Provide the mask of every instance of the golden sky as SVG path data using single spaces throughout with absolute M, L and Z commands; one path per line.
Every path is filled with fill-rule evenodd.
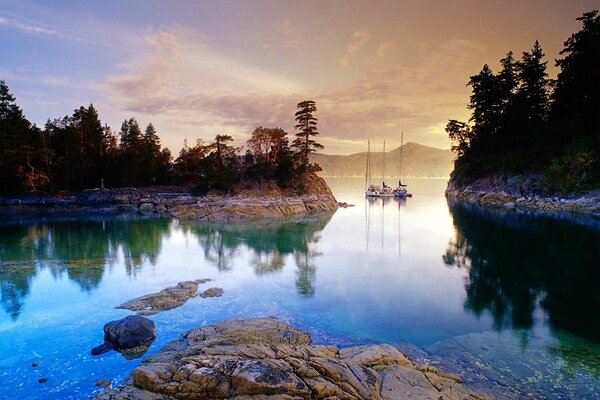
M 0 3 L 0 80 L 4 78 L 28 117 L 37 124 L 72 113 L 74 108 L 94 102 L 102 120 L 118 131 L 123 119 L 133 116 L 144 125 L 153 121 L 163 142 L 176 155 L 186 137 L 191 144 L 198 138 L 209 140 L 219 133 L 232 135 L 240 146 L 256 126 L 279 126 L 293 134 L 295 105 L 304 98 L 317 101 L 320 137 L 325 153 L 347 154 L 366 150 L 367 138 L 378 144 L 385 139 L 389 150 L 399 145 L 402 130 L 405 140 L 443 148 L 450 148 L 443 128 L 449 118 L 467 120 L 468 78 L 488 62 L 497 71 L 498 61 L 511 49 L 518 57 L 539 39 L 547 57 L 551 77 L 556 73 L 554 62 L 566 39 L 581 27 L 575 17 L 600 6 L 597 0 L 547 1 L 286 1 L 225 0 L 217 1 L 25 1 L 5 0 Z

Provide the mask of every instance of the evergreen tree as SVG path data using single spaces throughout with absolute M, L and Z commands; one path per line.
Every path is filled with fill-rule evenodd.
M 595 137 L 597 145 L 600 134 L 600 121 L 597 114 L 600 109 L 600 81 L 599 77 L 600 65 L 600 16 L 597 9 L 586 13 L 576 19 L 583 22 L 583 28 L 572 35 L 564 44 L 564 48 L 560 53 L 564 58 L 557 60 L 556 64 L 560 69 L 553 96 L 552 118 L 554 123 L 559 124 L 562 133 L 560 138 L 562 142 L 591 135 Z
M 145 167 L 142 163 L 141 157 L 143 145 L 142 134 L 138 123 L 135 118 L 131 118 L 122 122 L 120 134 L 119 159 L 119 167 L 121 171 L 121 185 L 126 186 L 137 186 L 141 184 L 143 171 Z
M 20 107 L 16 104 L 15 100 L 4 80 L 0 80 L 0 194 L 11 194 L 19 192 L 23 187 L 22 173 L 26 163 L 25 150 L 32 128 L 30 123 L 24 116 Z
M 312 153 L 324 148 L 322 145 L 314 140 L 315 136 L 319 135 L 317 128 L 317 119 L 313 115 L 317 110 L 315 101 L 310 100 L 306 100 L 298 103 L 297 108 L 300 110 L 295 113 L 295 119 L 297 123 L 294 128 L 299 131 L 296 135 L 296 139 L 292 143 L 292 147 L 297 153 L 299 157 L 300 165 L 305 168 L 309 166 L 309 155 Z

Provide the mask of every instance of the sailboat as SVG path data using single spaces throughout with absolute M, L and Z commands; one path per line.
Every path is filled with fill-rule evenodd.
M 379 198 L 390 197 L 402 198 L 411 197 L 413 196 L 407 192 L 406 185 L 401 183 L 399 179 L 399 187 L 393 188 L 384 182 L 385 174 L 385 140 L 383 146 L 382 180 L 382 186 L 376 185 L 370 183 L 370 175 L 371 171 L 370 162 L 370 139 L 368 142 L 367 165 L 365 180 L 365 184 L 366 188 L 365 193 L 366 197 L 375 197 Z M 401 151 L 400 164 L 402 161 L 402 145 L 399 151 Z M 403 132 L 402 134 L 402 142 L 403 140 Z

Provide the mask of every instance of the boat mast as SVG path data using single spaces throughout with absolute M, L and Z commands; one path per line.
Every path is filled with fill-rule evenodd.
M 385 141 L 384 139 L 383 146 L 383 156 L 382 173 L 382 187 L 385 177 Z
M 402 171 L 403 152 L 403 132 L 401 132 L 401 140 L 400 153 L 399 178 L 399 183 L 401 183 Z
M 368 187 L 370 182 L 370 139 L 368 139 L 368 144 L 367 161 L 366 165 L 365 182 L 365 191 Z

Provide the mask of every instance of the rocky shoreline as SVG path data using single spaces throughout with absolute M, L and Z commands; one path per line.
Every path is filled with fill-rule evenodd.
M 510 177 L 494 176 L 480 179 L 468 185 L 458 185 L 451 180 L 445 192 L 447 197 L 495 207 L 532 209 L 544 211 L 562 211 L 579 212 L 600 214 L 600 189 L 581 194 L 548 195 L 536 189 L 535 185 L 541 177 L 534 175 L 527 176 L 516 176 Z
M 282 190 L 271 184 L 257 189 L 247 189 L 241 188 L 232 194 L 223 195 L 211 194 L 200 196 L 193 195 L 189 189 L 181 187 L 159 187 L 137 188 L 95 189 L 62 195 L 51 195 L 31 194 L 9 198 L 0 198 L 0 217 L 5 219 L 23 215 L 110 214 L 134 213 L 211 221 L 237 221 L 280 218 L 296 218 L 318 213 L 335 211 L 338 207 L 338 203 L 324 180 L 314 175 L 304 178 L 305 185 L 302 194 L 289 190 Z
M 233 319 L 189 330 L 155 354 L 147 358 L 135 369 L 125 384 L 97 395 L 98 400 L 151 399 L 155 400 L 178 399 L 269 399 L 277 400 L 314 399 L 398 399 L 402 398 L 447 400 L 452 399 L 483 399 L 488 398 L 463 387 L 460 377 L 442 371 L 428 365 L 416 365 L 394 346 L 384 344 L 343 348 L 312 344 L 309 334 L 271 317 L 250 319 Z

